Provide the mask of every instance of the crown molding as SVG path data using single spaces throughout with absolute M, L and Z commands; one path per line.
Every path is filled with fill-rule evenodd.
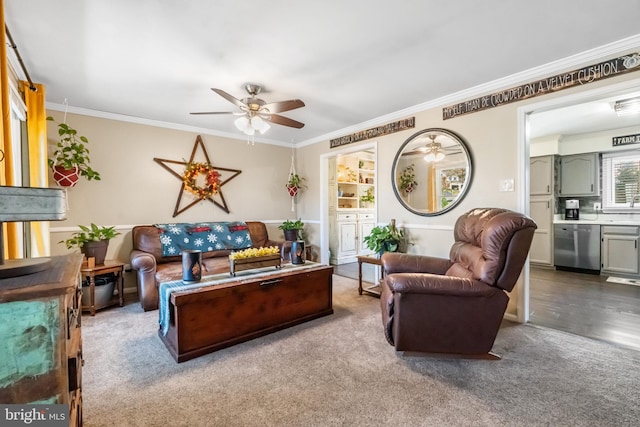
M 301 147 L 325 141 L 376 126 L 433 108 L 456 103 L 479 96 L 483 94 L 521 84 L 576 67 L 587 65 L 592 62 L 601 60 L 605 58 L 617 56 L 640 48 L 640 34 L 632 36 L 577 54 L 498 79 L 485 83 L 401 110 L 382 116 L 367 121 L 298 143 L 295 147 Z
M 47 110 L 59 111 L 88 116 L 150 126 L 214 136 L 222 137 L 247 142 L 247 139 L 244 134 L 241 136 L 235 133 L 230 133 L 216 130 L 161 121 L 96 110 L 70 106 L 69 105 L 47 102 L 45 106 Z M 291 148 L 293 144 L 284 142 L 262 138 L 254 138 L 255 143 L 260 143 Z
M 498 79 L 441 97 L 381 116 L 316 137 L 296 143 L 291 143 L 263 138 L 254 138 L 255 142 L 291 148 L 292 147 L 300 148 L 322 142 L 373 127 L 377 126 L 428 110 L 474 98 L 480 95 L 531 81 L 575 67 L 586 65 L 594 61 L 627 53 L 640 48 L 640 33 L 599 47 Z M 246 138 L 237 134 L 219 131 L 214 129 L 197 127 L 94 110 L 46 102 L 46 108 L 56 111 L 64 111 L 89 116 L 146 125 L 227 138 L 246 142 Z

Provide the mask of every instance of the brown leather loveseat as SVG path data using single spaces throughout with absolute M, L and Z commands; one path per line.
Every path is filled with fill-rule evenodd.
M 130 256 L 131 268 L 137 272 L 137 283 L 140 302 L 145 311 L 157 309 L 159 300 L 158 287 L 160 282 L 182 279 L 182 255 L 172 256 L 163 256 L 160 239 L 161 231 L 153 225 L 143 225 L 132 228 L 133 247 Z M 229 271 L 229 265 L 228 256 L 231 250 L 215 250 L 202 253 L 203 275 L 222 273 Z M 270 240 L 264 222 L 246 222 L 248 227 L 253 247 L 279 246 L 281 249 L 283 242 Z

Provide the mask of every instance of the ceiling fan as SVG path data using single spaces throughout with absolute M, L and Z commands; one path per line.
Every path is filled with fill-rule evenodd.
M 409 152 L 403 153 L 403 155 L 411 155 L 424 154 L 424 160 L 426 161 L 435 162 L 443 160 L 446 155 L 453 154 L 457 154 L 463 152 L 457 147 L 443 147 L 441 143 L 435 141 L 437 135 L 429 134 L 431 135 L 427 135 L 430 140 L 425 146 L 419 147 L 414 150 Z
M 237 128 L 248 135 L 253 135 L 256 130 L 263 134 L 270 127 L 267 121 L 276 124 L 301 129 L 305 124 L 278 114 L 279 113 L 303 107 L 305 106 L 304 102 L 299 99 L 295 99 L 277 102 L 268 103 L 256 96 L 263 90 L 262 86 L 255 84 L 247 83 L 244 89 L 248 92 L 249 97 L 239 100 L 221 89 L 213 88 L 210 89 L 228 101 L 240 108 L 240 112 L 192 112 L 193 115 L 227 114 L 238 115 L 242 116 L 234 121 Z

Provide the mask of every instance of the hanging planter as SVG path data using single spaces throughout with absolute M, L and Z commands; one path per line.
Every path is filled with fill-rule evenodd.
M 67 169 L 62 166 L 52 166 L 53 174 L 53 178 L 58 185 L 64 187 L 74 187 L 77 183 L 79 179 L 78 169 L 77 165 L 70 169 Z
M 412 164 L 407 166 L 403 169 L 401 174 L 399 178 L 400 182 L 399 188 L 407 194 L 412 192 L 418 184 L 415 179 L 414 164 Z
M 66 187 L 73 187 L 77 183 L 80 176 L 84 177 L 88 180 L 100 180 L 101 178 L 99 173 L 90 167 L 89 149 L 87 148 L 88 140 L 85 136 L 79 135 L 77 131 L 63 121 L 62 123 L 57 123 L 50 115 L 46 120 L 55 122 L 57 126 L 57 131 L 59 138 L 56 144 L 56 148 L 47 160 L 49 168 L 52 168 L 54 180 L 60 185 Z
M 295 185 L 289 185 L 288 183 L 287 188 L 287 190 L 289 194 L 290 197 L 295 197 L 297 194 L 299 190 L 299 188 Z
M 294 157 L 292 153 L 291 161 L 291 165 L 286 185 L 287 191 L 291 199 L 291 211 L 293 212 L 295 209 L 295 198 L 302 190 L 304 186 L 303 186 L 302 182 L 305 178 L 298 175 L 295 170 Z

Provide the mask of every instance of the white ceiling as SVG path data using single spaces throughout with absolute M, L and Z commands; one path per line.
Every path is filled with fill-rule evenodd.
M 507 0 L 403 0 L 394 2 L 382 0 L 271 1 L 159 0 L 5 0 L 6 22 L 33 81 L 46 84 L 48 107 L 59 110 L 67 99 L 69 111 L 90 110 L 169 123 L 202 132 L 245 138 L 232 124 L 234 116 L 191 116 L 191 111 L 235 111 L 236 107 L 209 90 L 217 87 L 240 99 L 246 95 L 242 86 L 248 82 L 263 84 L 266 90 L 259 97 L 270 103 L 299 97 L 307 107 L 281 114 L 307 124 L 302 130 L 275 125 L 258 141 L 281 143 L 313 141 L 335 137 L 399 111 L 636 35 L 640 13 L 640 0 L 617 0 L 615 6 L 603 0 L 539 0 L 535 2 Z
M 640 90 L 631 90 L 620 93 L 603 95 L 597 99 L 532 114 L 530 118 L 530 138 L 542 138 L 548 136 L 564 136 L 589 133 L 640 126 L 640 115 L 628 115 L 618 117 L 613 107 L 616 101 L 640 97 Z

